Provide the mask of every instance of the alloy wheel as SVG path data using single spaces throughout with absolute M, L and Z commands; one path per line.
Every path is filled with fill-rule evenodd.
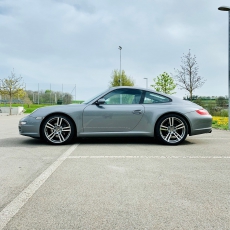
M 72 130 L 70 122 L 65 118 L 63 117 L 62 117 L 57 116 L 53 117 L 46 122 L 44 128 L 44 133 L 47 140 L 48 141 L 56 144 L 60 144 L 66 142 L 69 138 L 71 134 Z
M 179 117 L 172 116 L 168 116 L 160 122 L 159 132 L 161 139 L 165 142 L 169 144 L 175 144 L 179 143 L 183 141 L 187 135 L 187 126 L 183 119 L 178 116 Z

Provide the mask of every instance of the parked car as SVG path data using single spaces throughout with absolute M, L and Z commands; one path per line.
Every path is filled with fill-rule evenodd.
M 77 104 L 50 106 L 37 109 L 29 115 L 21 119 L 19 123 L 19 132 L 22 135 L 43 139 L 49 143 L 54 144 L 63 144 L 68 143 L 77 137 L 99 137 L 136 136 L 155 137 L 162 142 L 169 145 L 173 145 L 178 144 L 184 141 L 188 135 L 194 135 L 212 132 L 212 116 L 204 109 L 200 106 L 194 103 L 180 99 L 176 97 L 157 92 L 153 90 L 136 87 L 128 87 L 124 86 L 111 88 L 89 100 L 81 104 Z

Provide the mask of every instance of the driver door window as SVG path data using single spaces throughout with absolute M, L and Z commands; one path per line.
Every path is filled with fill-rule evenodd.
M 141 90 L 133 89 L 117 89 L 104 96 L 105 102 L 105 104 L 109 105 L 130 104 L 138 104 L 140 103 L 141 95 L 142 91 Z

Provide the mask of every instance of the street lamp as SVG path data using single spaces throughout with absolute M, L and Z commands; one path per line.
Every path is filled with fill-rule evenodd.
M 118 49 L 120 50 L 120 86 L 122 86 L 122 82 L 121 73 L 121 51 L 122 47 L 120 45 Z
M 226 6 L 222 6 L 218 8 L 218 10 L 223 11 L 228 11 L 229 13 L 229 20 L 228 27 L 229 25 L 228 34 L 228 41 L 229 39 L 228 44 L 228 127 L 230 131 L 230 7 Z
M 146 90 L 148 87 L 148 78 L 144 78 L 142 79 L 146 79 Z

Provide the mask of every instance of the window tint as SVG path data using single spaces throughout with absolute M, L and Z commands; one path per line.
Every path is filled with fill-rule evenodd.
M 141 96 L 142 91 L 141 90 L 133 89 L 127 89 L 123 88 L 125 89 L 118 89 L 111 92 L 104 96 L 105 102 L 105 104 L 111 105 L 118 104 L 139 104 Z
M 146 92 L 143 103 L 146 104 L 161 103 L 171 102 L 171 99 L 162 95 L 161 95 L 154 93 L 150 92 Z

